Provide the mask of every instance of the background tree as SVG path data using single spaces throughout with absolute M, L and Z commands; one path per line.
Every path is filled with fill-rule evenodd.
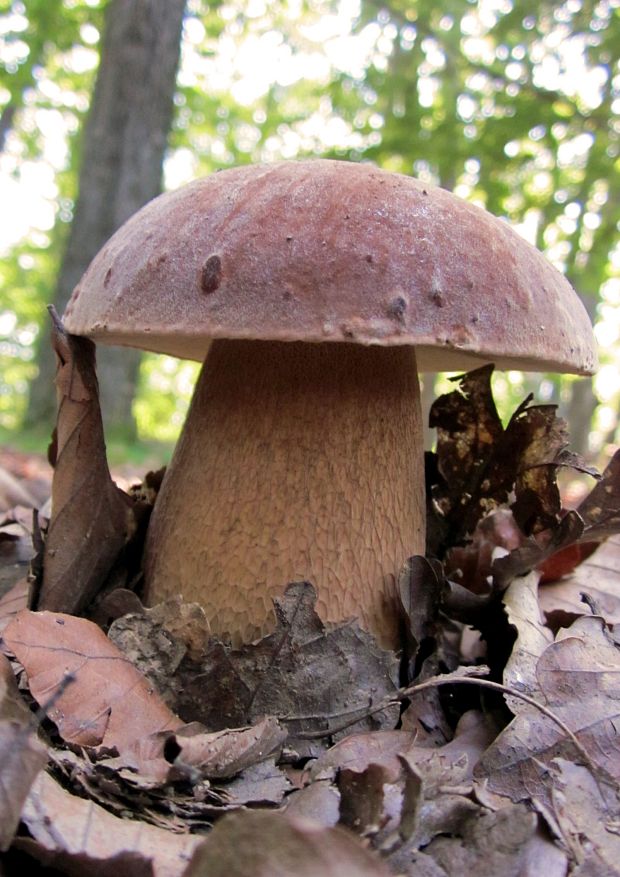
M 171 121 L 185 0 L 111 0 L 106 11 L 101 57 L 91 108 L 85 126 L 75 212 L 57 282 L 54 303 L 61 314 L 74 287 L 91 259 L 113 232 L 132 214 L 161 190 L 162 166 Z M 100 365 L 99 375 L 103 410 L 109 423 L 115 426 L 132 424 L 131 407 L 135 390 L 139 359 L 135 352 L 126 350 L 111 352 L 103 350 L 99 352 Z M 53 372 L 52 355 L 48 345 L 43 343 L 39 353 L 39 375 L 32 385 L 27 422 L 39 424 L 52 421 L 56 406 L 50 389 Z

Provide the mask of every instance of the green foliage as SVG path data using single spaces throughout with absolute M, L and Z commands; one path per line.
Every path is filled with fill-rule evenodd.
M 141 365 L 140 384 L 134 407 L 134 411 L 139 433 L 161 442 L 174 442 L 183 424 L 199 368 L 197 363 L 185 361 L 181 363 L 171 357 L 145 354 Z
M 231 164 L 315 154 L 374 161 L 391 170 L 416 174 L 449 188 L 515 223 L 566 272 L 595 318 L 616 322 L 620 336 L 620 258 L 617 247 L 620 202 L 620 8 L 615 0 L 479 0 L 445 0 L 434 5 L 423 0 L 362 0 L 350 34 L 343 5 L 334 0 L 189 0 L 175 114 L 166 171 L 169 186 Z M 0 0 L 0 137 L 8 130 L 0 172 L 25 182 L 29 165 L 41 161 L 53 167 L 55 229 L 34 230 L 10 250 L 0 280 L 0 425 L 17 426 L 22 411 L 25 386 L 33 370 L 30 339 L 49 299 L 75 192 L 81 128 L 96 67 L 96 50 L 105 4 L 102 0 Z M 187 398 L 188 367 L 149 357 L 144 362 L 135 410 L 141 433 L 167 439 L 175 433 Z M 51 157 L 44 122 L 51 119 L 64 144 L 64 155 Z M 526 380 L 510 374 L 499 380 L 507 398 L 530 389 Z M 550 378 L 542 383 L 549 399 L 560 399 L 571 391 Z M 612 348 L 603 352 L 606 380 L 620 373 Z M 607 381 L 603 394 L 610 411 L 619 400 Z

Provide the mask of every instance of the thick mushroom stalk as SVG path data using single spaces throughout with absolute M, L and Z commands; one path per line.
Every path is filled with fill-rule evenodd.
M 280 595 L 288 582 L 308 579 L 318 588 L 318 612 L 326 622 L 355 617 L 386 646 L 397 646 L 398 625 L 395 578 L 407 556 L 424 551 L 424 481 L 418 377 L 412 347 L 367 347 L 350 344 L 215 340 L 204 365 L 183 431 L 156 504 L 148 533 L 145 568 L 148 602 L 153 603 L 179 592 L 204 606 L 214 633 L 239 644 L 274 629 L 273 597 Z

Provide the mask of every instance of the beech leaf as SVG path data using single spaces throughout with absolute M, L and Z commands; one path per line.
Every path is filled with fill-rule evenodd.
M 65 741 L 81 745 L 115 747 L 120 751 L 143 736 L 157 731 L 178 728 L 183 723 L 166 706 L 141 674 L 95 624 L 84 619 L 58 613 L 23 610 L 12 620 L 3 633 L 4 643 L 24 667 L 28 676 L 31 694 L 43 707 L 63 684 L 68 673 L 74 680 L 58 698 L 47 713 Z

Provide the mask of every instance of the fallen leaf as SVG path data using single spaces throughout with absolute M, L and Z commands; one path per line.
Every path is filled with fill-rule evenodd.
M 440 542 L 429 546 L 431 554 L 443 557 L 447 549 L 458 545 L 475 530 L 479 522 L 498 507 L 507 505 L 514 490 L 515 499 L 511 506 L 516 521 L 527 537 L 556 525 L 560 518 L 561 506 L 556 480 L 557 468 L 569 466 L 594 474 L 579 457 L 566 451 L 568 440 L 566 424 L 556 413 L 556 406 L 532 405 L 530 396 L 519 406 L 504 429 L 495 407 L 490 384 L 493 366 L 489 365 L 452 379 L 457 385 L 457 389 L 438 398 L 431 407 L 428 423 L 438 431 L 436 458 L 430 458 L 427 471 L 430 482 L 431 512 L 430 534 L 440 534 Z
M 0 516 L 0 596 L 4 594 L 20 580 L 27 575 L 29 564 L 35 552 L 33 547 L 32 524 L 33 513 L 32 509 L 20 508 L 11 508 L 5 515 Z
M 596 542 L 577 542 L 559 550 L 541 563 L 537 567 L 541 574 L 541 584 L 555 581 L 571 573 L 591 555 L 598 547 L 600 543 Z
M 153 685 L 167 705 L 174 709 L 177 696 L 177 688 L 175 674 L 187 652 L 186 646 L 163 626 L 153 621 L 145 611 L 129 613 L 114 621 L 108 631 L 108 637 L 129 660 Z M 119 590 L 125 593 L 124 589 L 116 589 L 111 596 L 118 594 Z
M 101 588 L 121 552 L 137 529 L 134 502 L 113 483 L 107 464 L 95 366 L 95 345 L 88 339 L 67 335 L 58 316 L 53 314 L 52 341 L 57 360 L 56 382 L 59 407 L 53 456 L 52 515 L 46 537 L 42 585 L 34 608 L 71 613 L 80 613 Z
M 390 872 L 380 859 L 368 850 L 352 835 L 340 828 L 325 828 L 310 821 L 274 813 L 250 811 L 228 815 L 223 818 L 197 849 L 183 877 L 299 877 L 388 877 Z
M 77 750 L 50 748 L 49 754 L 53 775 L 65 788 L 102 806 L 105 810 L 125 819 L 132 818 L 175 832 L 206 832 L 213 821 L 229 810 L 234 809 L 212 785 L 187 771 L 181 780 L 165 784 L 138 773 L 132 769 L 113 766 L 113 760 L 81 748 Z
M 287 737 L 287 730 L 273 717 L 266 717 L 255 725 L 249 728 L 208 733 L 191 733 L 189 725 L 174 734 L 174 741 L 181 750 L 175 760 L 198 768 L 202 774 L 212 780 L 230 778 L 240 773 L 245 768 L 265 760 L 281 749 Z
M 417 555 L 409 558 L 400 572 L 398 578 L 398 590 L 405 620 L 405 627 L 409 643 L 407 651 L 410 664 L 413 668 L 419 651 L 422 646 L 435 638 L 439 622 L 439 612 L 442 596 L 443 573 L 439 561 L 430 561 L 421 556 Z
M 617 695 L 620 666 L 620 655 L 601 618 L 583 616 L 567 630 L 562 630 L 555 642 L 548 646 L 539 658 L 536 673 L 544 704 L 575 736 L 587 753 L 592 767 L 618 781 L 620 777 L 619 741 L 616 728 L 620 717 L 620 702 Z M 491 745 L 478 764 L 475 775 L 480 779 L 488 778 L 490 789 L 515 801 L 525 801 L 532 797 L 548 802 L 551 788 L 550 765 L 554 758 L 581 759 L 570 736 L 550 718 L 526 703 L 513 720 Z
M 548 622 L 552 623 L 553 616 L 557 616 L 559 623 L 566 617 L 570 625 L 577 615 L 588 614 L 589 610 L 582 598 L 582 593 L 586 593 L 596 606 L 597 614 L 601 614 L 610 625 L 620 625 L 620 537 L 616 536 L 608 539 L 567 578 L 562 581 L 547 584 L 539 589 L 539 600 L 541 609 L 545 612 Z M 568 626 L 565 622 L 553 626 Z
M 291 784 L 286 775 L 272 760 L 260 761 L 246 768 L 243 772 L 227 783 L 218 786 L 227 804 L 238 808 L 244 805 L 256 807 L 267 804 L 282 804 L 285 794 L 291 790 Z
M 393 705 L 370 717 L 366 716 L 368 707 L 395 693 L 399 662 L 393 653 L 380 648 L 372 636 L 361 629 L 355 621 L 329 626 L 324 625 L 314 610 L 316 592 L 308 582 L 289 585 L 284 596 L 275 601 L 277 628 L 273 634 L 236 650 L 213 639 L 202 662 L 183 661 L 180 669 L 181 695 L 177 703 L 177 711 L 187 719 L 201 721 L 211 730 L 242 725 L 266 715 L 276 716 L 285 723 L 289 733 L 289 745 L 300 753 L 310 755 L 324 748 L 320 736 L 329 737 L 345 720 L 350 720 L 354 730 L 395 727 L 400 709 Z M 316 742 L 297 735 L 316 732 Z
M 523 544 L 506 555 L 496 558 L 492 565 L 494 583 L 499 590 L 504 590 L 515 577 L 523 575 L 538 567 L 557 552 L 577 542 L 582 538 L 584 531 L 584 522 L 576 511 L 569 511 L 554 529 L 548 532 L 547 537 L 544 541 L 538 541 L 533 537 L 529 537 Z
M 19 823 L 23 804 L 37 775 L 46 763 L 47 757 L 45 748 L 37 737 L 32 715 L 19 692 L 10 663 L 4 656 L 0 654 L 0 850 L 5 851 L 10 846 Z
M 553 812 L 561 831 L 563 840 L 579 867 L 570 873 L 600 875 L 615 875 L 620 861 L 620 798 L 617 787 L 613 788 L 596 780 L 585 767 L 557 758 L 554 763 L 554 783 L 552 792 Z
M 603 539 L 620 532 L 620 450 L 618 450 L 607 465 L 600 479 L 588 496 L 579 504 L 578 511 L 584 522 L 585 528 L 584 537 L 591 541 Z
M 286 730 L 273 717 L 266 717 L 252 727 L 209 732 L 197 723 L 181 726 L 175 731 L 161 731 L 135 740 L 133 744 L 124 749 L 122 756 L 104 761 L 109 767 L 122 768 L 132 768 L 142 776 L 163 786 L 181 778 L 196 777 L 218 780 L 232 778 L 245 769 L 269 758 L 280 750 L 287 736 Z
M 174 706 L 181 685 L 175 675 L 183 659 L 187 655 L 191 661 L 199 661 L 204 654 L 210 631 L 204 610 L 198 603 L 185 603 L 179 596 L 149 609 L 139 606 L 137 613 L 134 606 L 110 625 L 107 635 L 143 674 L 153 682 L 168 705 Z M 132 599 L 139 604 L 138 598 L 130 592 L 117 588 L 103 603 L 108 612 L 114 612 L 113 604 L 126 603 Z
M 285 804 L 285 812 L 290 816 L 309 819 L 325 827 L 334 827 L 338 823 L 340 816 L 340 793 L 330 780 L 316 780 L 305 787 L 288 795 Z
M 96 625 L 84 619 L 57 613 L 23 611 L 15 617 L 3 632 L 3 643 L 19 660 L 28 675 L 30 691 L 39 704 L 44 707 L 70 673 L 74 680 L 58 698 L 48 713 L 64 740 L 78 745 L 115 747 L 120 751 L 145 735 L 161 730 L 178 728 L 182 723 L 165 705 L 147 681 Z
M 448 875 L 474 874 L 478 877 L 519 877 L 526 860 L 527 846 L 536 833 L 537 817 L 523 805 L 510 805 L 496 812 L 482 812 L 478 809 L 465 813 L 460 825 L 454 832 L 452 837 L 436 837 L 425 849 L 425 854 L 432 857 Z
M 396 781 L 400 779 L 401 768 L 396 775 L 380 764 L 370 763 L 362 772 L 343 768 L 338 772 L 337 780 L 340 797 L 340 823 L 363 837 L 377 837 L 382 830 L 393 831 L 400 822 L 400 806 L 402 802 L 402 793 Z M 390 826 L 390 816 L 395 823 Z M 419 787 L 418 798 L 422 795 Z
M 536 673 L 539 658 L 553 639 L 552 633 L 542 622 L 538 601 L 538 587 L 539 573 L 533 572 L 525 576 L 515 578 L 502 596 L 509 623 L 517 630 L 517 637 L 503 672 L 503 681 L 505 685 L 519 692 L 533 696 L 539 694 L 539 685 Z M 506 702 L 513 713 L 519 713 L 524 706 L 524 702 L 518 698 L 507 695 Z
M 464 544 L 451 547 L 446 553 L 444 560 L 445 575 L 449 579 L 461 584 L 471 593 L 485 595 L 491 593 L 492 564 L 497 547 L 511 551 L 521 546 L 526 538 L 518 526 L 510 509 L 500 507 L 479 521 L 470 539 Z
M 200 841 L 198 837 L 187 834 L 177 834 L 148 824 L 140 820 L 122 819 L 108 812 L 92 801 L 73 795 L 64 789 L 46 772 L 41 772 L 35 782 L 25 803 L 22 818 L 36 844 L 29 843 L 25 846 L 30 854 L 68 874 L 79 875 L 115 875 L 128 877 L 150 874 L 150 867 L 155 877 L 180 877 Z

